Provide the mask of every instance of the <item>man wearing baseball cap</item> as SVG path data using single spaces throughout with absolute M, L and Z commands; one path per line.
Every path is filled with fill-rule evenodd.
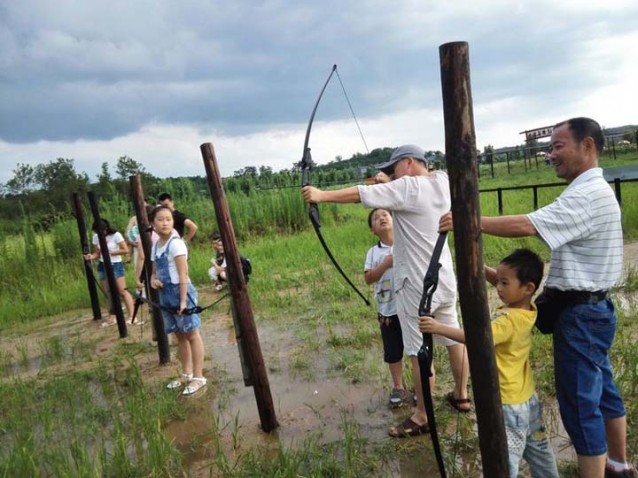
M 422 335 L 417 327 L 418 311 L 424 279 L 438 236 L 439 217 L 451 208 L 448 175 L 442 171 L 430 171 L 423 148 L 408 144 L 396 148 L 387 162 L 376 167 L 393 180 L 382 184 L 354 186 L 336 190 L 325 191 L 306 185 L 301 191 L 306 202 L 360 203 L 369 208 L 382 208 L 392 211 L 394 226 L 393 268 L 398 314 L 401 326 L 405 351 L 410 357 L 417 400 L 417 405 L 411 417 L 387 430 L 391 437 L 415 436 L 429 432 L 420 377 L 417 354 L 422 344 Z M 456 309 L 456 282 L 449 248 L 446 243 L 440 258 L 441 266 L 438 287 L 433 297 L 432 312 L 436 319 L 450 326 L 459 327 Z M 467 396 L 468 364 L 465 348 L 462 344 L 436 335 L 435 340 L 447 348 L 455 384 L 454 390 L 447 394 L 447 401 L 460 412 L 470 411 L 470 402 Z

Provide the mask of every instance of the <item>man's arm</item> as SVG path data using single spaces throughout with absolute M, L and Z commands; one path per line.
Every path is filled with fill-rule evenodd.
M 510 216 L 484 217 L 481 218 L 481 229 L 483 233 L 501 237 L 520 237 L 535 236 L 538 232 L 530 220 L 527 215 L 508 215 Z
M 184 223 L 185 227 L 187 228 L 187 232 L 184 237 L 184 240 L 190 242 L 193 238 L 195 235 L 198 228 L 198 226 L 191 220 L 187 218 Z
M 530 219 L 525 215 L 508 215 L 510 216 L 486 217 L 481 217 L 481 230 L 483 233 L 501 237 L 524 237 L 537 235 L 537 231 Z M 453 218 L 451 212 L 447 212 L 440 218 L 439 227 L 439 232 L 446 232 L 453 231 Z
M 358 186 L 354 186 L 337 190 L 330 190 L 324 191 L 311 186 L 306 186 L 302 188 L 302 194 L 306 202 L 311 203 L 331 202 L 332 203 L 357 203 L 361 202 Z

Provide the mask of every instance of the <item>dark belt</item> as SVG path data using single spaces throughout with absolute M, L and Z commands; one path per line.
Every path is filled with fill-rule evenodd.
M 565 291 L 553 288 L 544 287 L 545 294 L 549 297 L 566 303 L 575 305 L 578 304 L 595 304 L 607 298 L 608 290 L 590 291 L 566 290 Z

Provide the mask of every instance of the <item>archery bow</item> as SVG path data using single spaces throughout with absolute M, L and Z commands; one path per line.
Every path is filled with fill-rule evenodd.
M 430 385 L 431 369 L 433 358 L 433 338 L 431 333 L 423 333 L 423 343 L 417 355 L 418 359 L 425 406 L 429 425 L 431 438 L 440 474 L 442 478 L 446 478 L 446 473 L 437 432 L 436 427 L 433 402 Z M 446 241 L 447 233 L 445 232 L 439 234 L 427 271 L 424 278 L 423 291 L 418 311 L 419 316 L 431 316 L 431 306 L 433 295 L 438 285 L 439 271 L 441 265 L 439 261 L 441 253 Z
M 310 134 L 315 115 L 319 104 L 324 92 L 337 68 L 336 63 L 332 69 L 320 92 L 313 109 L 309 121 L 305 137 L 302 159 L 300 164 L 302 173 L 302 187 L 310 185 L 310 174 L 312 167 L 312 161 L 311 152 L 309 145 Z M 320 230 L 321 226 L 318 208 L 316 203 L 310 203 L 308 211 L 309 218 L 312 224 L 316 234 L 325 252 L 341 275 L 350 286 L 361 298 L 370 307 L 370 302 L 358 289 L 348 277 L 337 262 L 326 243 Z

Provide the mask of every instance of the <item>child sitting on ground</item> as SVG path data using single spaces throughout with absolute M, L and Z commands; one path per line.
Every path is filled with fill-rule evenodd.
M 403 365 L 403 344 L 401 328 L 397 314 L 393 283 L 393 259 L 392 255 L 393 235 L 393 223 L 391 213 L 384 209 L 376 208 L 369 213 L 368 224 L 371 230 L 379 239 L 378 243 L 367 252 L 364 269 L 364 277 L 367 284 L 375 283 L 374 290 L 378 311 L 378 317 L 384 349 L 384 360 L 388 365 L 392 381 L 392 388 L 389 399 L 389 407 L 398 408 L 408 403 L 408 393 L 404 387 L 402 379 Z
M 532 330 L 536 321 L 537 309 L 531 301 L 540 284 L 543 273 L 543 263 L 535 253 L 526 249 L 518 249 L 501 261 L 497 269 L 485 267 L 486 280 L 497 287 L 498 295 L 504 305 L 496 309 L 493 315 L 491 325 L 494 343 L 509 456 L 510 477 L 517 478 L 521 458 L 526 458 L 533 477 L 558 477 L 557 465 L 551 445 L 544 429 L 540 402 L 536 393 L 529 357 L 532 340 Z M 430 317 L 419 317 L 419 330 L 424 333 L 438 334 L 465 344 L 465 330 L 447 326 Z
M 224 253 L 224 247 L 219 233 L 214 233 L 212 238 L 213 240 L 213 248 L 215 251 L 215 257 L 211 258 L 212 267 L 208 269 L 208 274 L 211 280 L 215 283 L 214 287 L 216 291 L 221 291 L 227 281 L 226 270 L 226 261 Z

